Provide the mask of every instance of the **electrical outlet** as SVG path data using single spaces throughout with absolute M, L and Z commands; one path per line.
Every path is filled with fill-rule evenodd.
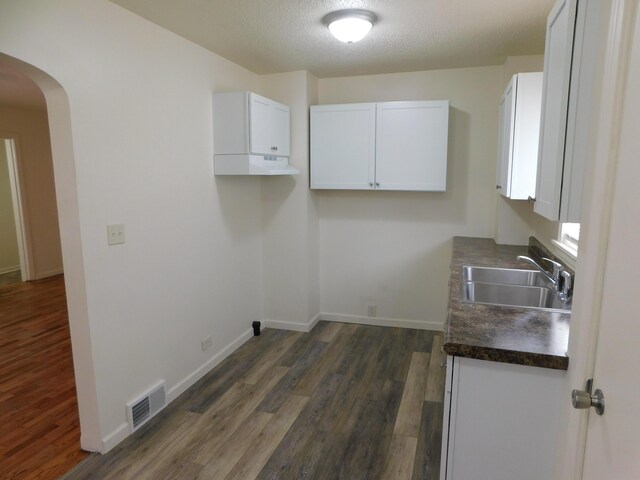
M 121 244 L 125 243 L 124 224 L 115 224 L 111 225 L 107 225 L 108 244 L 109 246 L 114 245 Z
M 201 348 L 203 352 L 212 346 L 212 340 L 211 336 L 207 336 L 207 337 L 202 339 L 201 342 Z
M 377 305 L 373 304 L 369 304 L 371 305 L 368 305 L 368 317 L 377 317 Z

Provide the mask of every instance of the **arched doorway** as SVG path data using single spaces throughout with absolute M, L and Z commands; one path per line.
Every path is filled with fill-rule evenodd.
M 81 447 L 88 451 L 98 451 L 103 448 L 100 433 L 95 379 L 86 295 L 75 176 L 75 169 L 68 98 L 62 85 L 49 75 L 33 66 L 12 57 L 0 53 L 0 63 L 33 80 L 42 91 L 45 98 L 49 125 L 59 224 L 64 270 L 64 287 L 66 291 L 69 325 L 73 358 L 81 434 Z

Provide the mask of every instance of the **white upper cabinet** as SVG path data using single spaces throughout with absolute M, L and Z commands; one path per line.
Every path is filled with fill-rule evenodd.
M 589 130 L 598 47 L 601 36 L 601 0 L 559 0 L 552 9 L 547 22 L 538 169 L 534 211 L 551 220 L 565 222 L 579 222 L 584 168 L 589 140 Z
M 249 93 L 250 105 L 250 143 L 251 153 L 255 154 L 285 156 L 290 156 L 290 114 L 289 107 L 253 93 Z
M 290 110 L 287 106 L 251 92 L 234 92 L 213 94 L 214 161 L 215 175 L 274 175 L 300 173 L 297 169 L 288 166 L 288 159 L 290 152 Z
M 386 102 L 377 104 L 376 153 L 376 164 L 375 185 L 377 189 L 388 190 L 446 191 L 449 101 L 413 101 L 411 102 Z
M 364 103 L 360 104 L 336 105 L 311 106 L 310 154 L 311 158 L 311 188 L 322 189 L 370 189 L 374 188 L 375 172 L 375 148 L 376 108 L 374 103 Z
M 341 189 L 446 191 L 446 177 L 449 101 L 416 101 L 412 102 L 390 102 L 311 106 L 311 189 Z
M 506 88 L 501 100 L 497 174 L 496 187 L 503 196 L 512 199 L 523 200 L 535 196 L 541 102 L 542 84 L 542 72 L 524 73 L 514 75 Z

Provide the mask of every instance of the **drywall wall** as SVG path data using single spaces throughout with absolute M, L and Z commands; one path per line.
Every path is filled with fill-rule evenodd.
M 442 325 L 446 318 L 449 267 L 452 236 L 459 235 L 493 237 L 495 217 L 495 179 L 499 105 L 503 74 L 502 66 L 324 79 L 319 79 L 319 104 L 406 100 L 451 100 L 447 187 L 446 193 L 365 191 L 317 191 L 320 223 L 320 269 L 321 313 L 357 320 L 367 316 L 369 304 L 377 305 L 377 316 L 392 319 L 390 323 L 436 328 Z
M 291 152 L 290 163 L 301 171 L 299 175 L 289 176 L 266 177 L 262 179 L 262 194 L 263 304 L 263 313 L 267 325 L 306 331 L 313 326 L 319 312 L 319 252 L 318 233 L 319 224 L 315 194 L 309 190 L 309 120 L 308 111 L 309 105 L 317 102 L 317 79 L 307 72 L 301 71 L 281 74 L 267 75 L 262 78 L 265 95 L 289 106 L 291 110 Z
M 51 146 L 47 112 L 42 110 L 19 108 L 0 105 L 0 137 L 5 136 L 14 138 L 22 193 L 23 209 L 25 216 L 25 228 L 29 242 L 28 247 L 30 279 L 38 279 L 61 273 L 63 269 L 58 216 Z
M 75 265 L 67 281 L 72 333 L 76 371 L 82 371 L 80 381 L 95 382 L 95 404 L 91 405 L 91 393 L 78 388 L 84 448 L 108 450 L 129 433 L 124 405 L 161 378 L 166 379 L 170 399 L 185 389 L 225 354 L 250 336 L 250 323 L 261 318 L 261 203 L 260 179 L 213 176 L 212 120 L 211 92 L 228 90 L 260 90 L 259 77 L 105 0 L 66 0 L 55 2 L 1 0 L 0 5 L 0 51 L 45 71 L 65 89 L 45 90 L 51 121 L 53 150 L 65 264 Z M 126 244 L 107 247 L 106 224 L 124 223 Z M 201 352 L 201 338 L 212 335 L 213 347 Z M 67 129 L 73 141 L 68 145 L 58 140 Z M 64 92 L 68 101 L 68 125 L 64 124 Z M 73 296 L 85 284 L 86 297 Z M 92 361 L 87 370 L 82 358 Z
M 0 136 L 0 274 L 16 270 L 20 268 L 20 262 L 13 205 L 6 150 L 5 143 Z

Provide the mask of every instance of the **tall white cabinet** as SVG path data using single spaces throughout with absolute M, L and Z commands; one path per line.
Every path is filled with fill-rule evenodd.
M 538 169 L 534 211 L 551 220 L 565 222 L 579 222 L 582 199 L 584 170 L 591 136 L 589 130 L 594 86 L 600 41 L 603 33 L 601 24 L 603 3 L 599 0 L 557 0 L 548 18 L 547 24 Z
M 389 102 L 311 106 L 311 189 L 446 191 L 449 101 L 409 101 L 405 102 Z
M 537 165 L 542 86 L 542 72 L 516 74 L 512 77 L 502 97 L 500 107 L 500 121 L 496 188 L 504 196 L 511 199 L 524 200 L 535 196 Z

